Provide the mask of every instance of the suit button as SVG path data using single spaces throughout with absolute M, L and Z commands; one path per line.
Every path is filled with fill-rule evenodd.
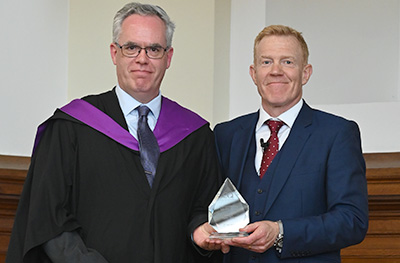
M 262 194 L 263 192 L 263 190 L 262 189 L 258 189 L 257 192 L 258 194 Z
M 259 211 L 255 211 L 255 215 L 257 216 L 261 215 L 261 212 Z

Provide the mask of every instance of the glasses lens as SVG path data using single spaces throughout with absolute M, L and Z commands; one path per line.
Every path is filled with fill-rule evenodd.
M 137 45 L 131 44 L 133 45 L 127 44 L 122 46 L 122 52 L 124 56 L 135 58 L 133 57 L 137 57 L 140 53 L 142 49 L 144 49 L 146 54 L 149 58 L 157 59 L 162 58 L 165 52 L 164 48 L 160 46 L 152 46 L 143 48 Z
M 133 45 L 126 45 L 124 46 L 123 47 L 123 53 L 127 56 L 133 57 L 138 55 L 141 49 L 139 46 Z
M 161 47 L 155 46 L 157 47 L 146 47 L 146 51 L 147 55 L 151 58 L 160 58 L 162 57 L 164 53 L 164 49 Z

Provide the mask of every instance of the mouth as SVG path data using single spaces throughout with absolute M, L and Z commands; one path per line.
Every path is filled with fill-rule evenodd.
M 271 82 L 267 82 L 267 86 L 281 86 L 289 84 L 287 83 L 289 82 L 279 81 L 275 81 Z
M 133 72 L 143 72 L 150 73 L 150 70 L 140 69 L 134 69 L 130 71 Z
M 139 76 L 146 76 L 152 73 L 151 71 L 145 70 L 131 70 L 131 74 L 132 73 Z

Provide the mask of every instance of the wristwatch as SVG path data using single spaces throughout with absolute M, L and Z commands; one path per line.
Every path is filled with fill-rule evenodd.
M 283 246 L 283 237 L 284 239 L 283 225 L 281 221 L 282 220 L 278 220 L 277 222 L 279 227 L 279 233 L 274 243 L 274 246 L 277 252 L 280 253 L 281 253 Z

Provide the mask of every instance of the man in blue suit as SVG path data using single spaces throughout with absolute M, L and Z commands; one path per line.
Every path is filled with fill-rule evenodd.
M 230 247 L 230 252 L 225 255 L 225 262 L 231 263 L 256 262 L 266 263 L 283 262 L 340 262 L 340 249 L 361 242 L 365 237 L 368 226 L 368 201 L 364 159 L 362 153 L 359 128 L 355 122 L 317 110 L 310 108 L 302 98 L 302 88 L 308 81 L 312 73 L 312 67 L 308 62 L 308 47 L 301 34 L 294 29 L 284 26 L 269 26 L 262 30 L 255 40 L 254 49 L 254 64 L 250 66 L 250 73 L 261 97 L 261 106 L 258 112 L 239 117 L 231 121 L 217 125 L 214 130 L 219 158 L 223 174 L 231 179 L 250 206 L 250 224 L 241 230 L 251 233 L 248 237 L 233 238 L 222 242 Z M 273 120 L 268 122 L 278 124 L 271 128 L 266 124 L 267 120 Z M 266 166 L 260 169 L 262 161 Z

